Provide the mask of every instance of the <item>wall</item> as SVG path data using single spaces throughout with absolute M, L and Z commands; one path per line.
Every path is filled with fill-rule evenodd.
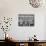
M 29 37 L 32 37 L 35 34 L 37 35 L 37 37 L 39 40 L 44 40 L 45 39 L 45 35 L 46 33 L 45 33 L 45 21 L 44 20 L 45 20 L 45 15 L 46 15 L 45 11 L 46 12 L 46 8 L 44 8 L 46 6 L 40 7 L 40 8 L 34 8 L 30 6 L 29 1 L 28 0 L 0 0 L 0 15 L 1 17 L 6 16 L 6 17 L 13 17 L 13 22 L 12 22 L 12 25 L 10 31 L 7 32 L 10 33 L 13 37 L 15 37 L 17 40 L 26 40 L 29 39 Z M 34 27 L 19 27 L 17 22 L 18 22 L 18 18 L 17 18 L 18 17 L 18 14 L 34 14 L 35 17 L 35 26 Z M 2 36 L 0 36 L 0 39 L 2 39 Z M 0 35 L 2 35 L 1 33 L 2 33 L 2 31 L 0 31 L 1 32 Z M 45 34 L 44 34 L 45 33 Z

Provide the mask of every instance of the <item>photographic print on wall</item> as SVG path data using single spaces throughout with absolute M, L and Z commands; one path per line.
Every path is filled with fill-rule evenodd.
M 34 14 L 19 14 L 18 17 L 18 26 L 34 26 Z

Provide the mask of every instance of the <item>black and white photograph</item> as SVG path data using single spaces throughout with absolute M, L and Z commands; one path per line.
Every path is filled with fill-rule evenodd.
M 18 17 L 18 26 L 34 26 L 34 15 L 32 14 L 19 14 Z

